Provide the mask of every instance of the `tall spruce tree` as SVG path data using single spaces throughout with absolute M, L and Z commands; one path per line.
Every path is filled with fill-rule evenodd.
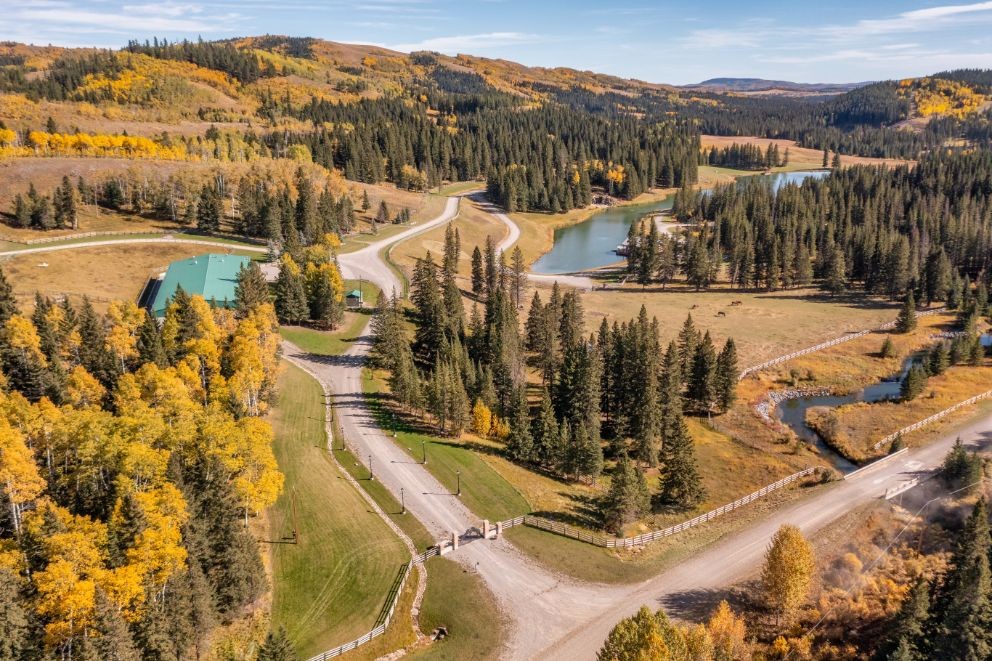
M 725 412 L 729 410 L 736 399 L 737 384 L 740 376 L 736 348 L 733 338 L 728 338 L 725 343 L 717 359 L 715 382 L 717 405 L 720 411 Z
M 646 513 L 650 507 L 650 495 L 643 474 L 634 464 L 626 454 L 622 453 L 611 475 L 610 487 L 602 503 L 602 512 L 605 529 L 616 534 L 621 534 L 624 527 Z

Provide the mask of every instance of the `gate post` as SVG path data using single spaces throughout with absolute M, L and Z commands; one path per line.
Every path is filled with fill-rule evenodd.
M 496 523 L 496 537 L 497 539 L 502 536 L 503 529 L 503 525 L 501 521 L 500 521 Z
M 483 520 L 483 538 L 488 540 L 490 529 L 490 524 L 489 520 Z
M 456 532 L 452 531 L 451 536 L 452 546 L 452 550 L 458 550 L 459 546 L 459 537 Z

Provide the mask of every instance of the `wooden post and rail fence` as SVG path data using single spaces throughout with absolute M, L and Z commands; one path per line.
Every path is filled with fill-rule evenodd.
M 501 522 L 502 530 L 518 525 L 525 525 L 601 547 L 610 548 L 628 548 L 647 544 L 684 531 L 733 511 L 814 473 L 817 469 L 812 466 L 766 486 L 739 499 L 676 525 L 632 537 L 619 538 L 590 532 L 562 523 L 532 515 L 521 516 Z
M 895 327 L 896 321 L 891 321 L 873 329 L 867 329 L 847 334 L 807 348 L 795 351 L 743 369 L 738 378 L 742 380 L 752 374 L 772 366 L 777 365 L 798 357 L 823 350 L 827 348 L 851 341 L 874 332 L 889 330 Z M 917 318 L 935 314 L 945 311 L 944 307 L 915 313 Z

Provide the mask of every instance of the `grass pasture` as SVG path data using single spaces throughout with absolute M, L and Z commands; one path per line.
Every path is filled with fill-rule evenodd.
M 753 364 L 836 337 L 846 332 L 873 328 L 896 317 L 898 305 L 887 301 L 868 299 L 862 296 L 826 296 L 815 290 L 795 290 L 771 292 L 747 292 L 721 287 L 699 292 L 680 285 L 663 290 L 657 286 L 645 288 L 632 284 L 619 288 L 599 289 L 583 294 L 582 299 L 586 312 L 587 332 L 597 332 L 602 319 L 621 322 L 636 318 L 642 305 L 646 307 L 648 315 L 659 318 L 663 344 L 676 337 L 687 315 L 691 314 L 698 329 L 710 330 L 715 342 L 722 344 L 731 335 L 736 343 L 742 367 Z
M 342 474 L 326 451 L 323 393 L 315 380 L 295 366 L 286 365 L 279 382 L 279 402 L 273 413 L 276 458 L 286 478 L 284 492 L 269 512 L 270 525 L 268 550 L 271 556 L 274 589 L 272 611 L 272 627 L 285 626 L 301 658 L 360 636 L 373 627 L 402 564 L 410 558 L 407 549 Z M 294 496 L 300 543 L 293 544 Z M 399 611 L 398 621 L 402 621 L 404 610 Z
M 49 296 L 68 295 L 73 304 L 79 302 L 84 294 L 90 296 L 96 308 L 102 310 L 113 300 L 137 300 L 148 279 L 164 271 L 171 262 L 210 252 L 210 247 L 191 244 L 124 244 L 81 248 L 13 256 L 2 262 L 4 272 L 10 281 L 20 304 L 30 306 L 36 291 Z M 231 250 L 234 254 L 244 254 L 257 258 L 261 253 L 250 253 Z

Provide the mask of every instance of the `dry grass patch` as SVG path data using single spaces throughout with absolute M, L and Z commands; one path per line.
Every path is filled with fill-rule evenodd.
M 929 416 L 986 391 L 992 390 L 992 367 L 986 365 L 981 367 L 967 366 L 950 367 L 944 374 L 930 378 L 922 395 L 909 402 L 898 402 L 856 403 L 825 411 L 813 410 L 807 415 L 816 419 L 815 428 L 836 447 L 844 449 L 844 453 L 855 459 L 862 460 L 887 452 L 885 446 L 876 452 L 871 446 L 884 437 Z M 970 411 L 962 409 L 956 417 L 966 417 L 976 409 L 972 406 Z
M 461 251 L 459 263 L 459 286 L 465 290 L 470 290 L 471 256 L 474 246 L 484 247 L 487 236 L 491 236 L 495 244 L 501 241 L 508 233 L 507 227 L 492 214 L 485 211 L 472 199 L 466 197 L 461 200 L 457 217 L 453 222 L 459 233 L 461 245 Z M 444 239 L 447 225 L 442 225 L 427 232 L 413 237 L 394 247 L 390 253 L 391 260 L 400 266 L 408 278 L 412 276 L 413 268 L 417 260 L 422 259 L 429 250 L 436 264 L 440 264 L 443 257 Z
M 777 139 L 772 139 L 750 136 L 722 136 L 702 135 L 700 144 L 704 148 L 713 147 L 724 148 L 734 144 L 752 144 L 767 150 L 769 143 L 775 143 L 778 147 L 780 154 L 784 156 L 785 148 L 789 149 L 789 164 L 782 168 L 772 168 L 771 171 L 781 171 L 811 169 L 818 169 L 822 167 L 822 150 L 800 147 L 793 140 Z M 900 159 L 890 159 L 845 155 L 840 156 L 842 166 L 857 165 L 879 165 L 896 166 L 914 162 Z M 833 151 L 830 156 L 832 160 Z
M 742 366 L 756 363 L 833 338 L 845 332 L 871 328 L 893 319 L 897 313 L 897 306 L 886 301 L 867 299 L 863 296 L 828 297 L 815 290 L 795 290 L 775 292 L 746 292 L 722 287 L 700 292 L 681 286 L 663 290 L 658 287 L 642 288 L 636 284 L 623 287 L 592 291 L 583 295 L 588 331 L 594 332 L 603 320 L 622 322 L 636 317 L 642 304 L 646 307 L 649 317 L 656 316 L 661 323 L 662 342 L 666 343 L 676 337 L 687 314 L 691 314 L 698 328 L 710 330 L 715 340 L 721 343 L 728 337 L 733 337 L 737 346 Z M 735 301 L 741 301 L 740 305 L 730 305 Z
M 121 244 L 23 255 L 8 258 L 2 264 L 4 272 L 10 281 L 21 306 L 30 306 L 36 291 L 48 296 L 67 295 L 75 303 L 86 294 L 93 299 L 95 308 L 105 309 L 110 300 L 137 300 L 148 279 L 165 271 L 171 262 L 210 252 L 230 252 L 225 246 L 219 245 L 215 250 L 208 246 L 183 244 Z M 257 253 L 244 253 L 233 249 L 232 254 L 246 254 L 257 258 Z

